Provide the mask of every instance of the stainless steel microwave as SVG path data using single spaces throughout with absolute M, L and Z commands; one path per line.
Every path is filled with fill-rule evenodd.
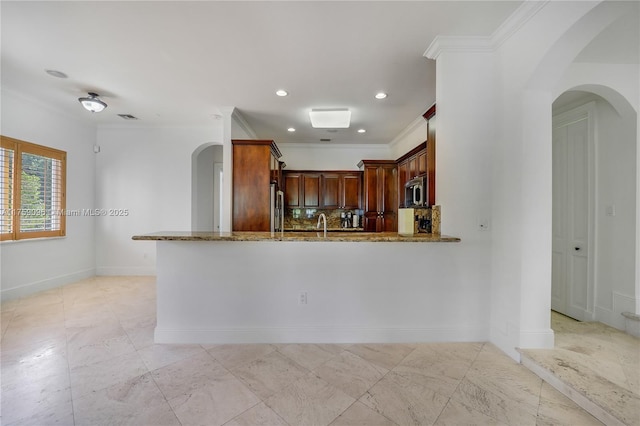
M 428 187 L 427 176 L 417 177 L 408 181 L 405 185 L 405 207 L 409 208 L 416 207 L 428 207 Z

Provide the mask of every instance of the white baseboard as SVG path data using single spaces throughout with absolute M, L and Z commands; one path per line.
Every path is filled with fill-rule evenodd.
M 419 329 L 336 327 L 285 327 L 253 328 L 247 327 L 237 328 L 201 329 L 169 329 L 156 327 L 154 337 L 156 343 L 192 344 L 259 343 L 400 343 L 423 342 L 483 342 L 488 340 L 489 330 L 485 328 L 469 328 L 461 329 L 439 328 L 423 328 Z
M 92 268 L 86 269 L 36 282 L 27 284 L 17 287 L 2 290 L 0 294 L 0 298 L 3 302 L 28 296 L 36 293 L 42 291 L 50 290 L 61 286 L 92 277 L 96 275 L 96 270 Z
M 519 348 L 524 349 L 532 348 L 533 349 L 554 349 L 554 332 L 550 327 L 549 329 L 531 330 L 520 330 L 520 341 Z
M 156 267 L 96 267 L 96 276 L 145 276 L 156 275 Z

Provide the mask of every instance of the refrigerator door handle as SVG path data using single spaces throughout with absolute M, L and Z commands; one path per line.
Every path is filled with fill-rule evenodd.
M 277 201 L 279 213 L 279 217 L 281 237 L 285 236 L 284 235 L 284 213 L 285 215 L 284 208 L 284 192 L 280 190 L 280 191 L 277 192 Z

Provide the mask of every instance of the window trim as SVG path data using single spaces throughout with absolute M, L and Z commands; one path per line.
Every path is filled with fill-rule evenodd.
M 13 182 L 13 211 L 11 215 L 12 225 L 12 232 L 0 233 L 0 241 L 24 240 L 28 239 L 41 238 L 63 237 L 66 236 L 66 216 L 64 213 L 66 210 L 66 157 L 67 153 L 64 151 L 0 135 L 0 147 L 7 149 L 12 149 L 14 153 Z M 59 213 L 60 225 L 58 230 L 27 232 L 21 232 L 19 217 L 16 213 L 21 207 L 21 195 L 22 153 L 26 153 L 45 157 L 61 161 L 60 184 L 60 194 Z

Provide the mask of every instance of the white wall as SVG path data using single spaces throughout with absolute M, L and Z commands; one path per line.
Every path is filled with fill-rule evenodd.
M 283 144 L 277 144 L 282 154 L 281 160 L 286 163 L 286 170 L 358 170 L 357 164 L 363 159 L 386 160 L 396 160 L 388 145 L 357 145 L 303 144 Z
M 221 144 L 214 139 L 221 136 L 220 120 L 216 120 L 210 126 L 185 128 L 181 127 L 154 128 L 136 127 L 100 127 L 96 137 L 102 151 L 96 156 L 96 207 L 106 209 L 128 209 L 128 215 L 124 217 L 103 216 L 96 219 L 96 267 L 98 275 L 135 275 L 155 273 L 155 242 L 132 241 L 131 236 L 165 230 L 178 230 L 187 231 L 191 229 L 192 153 L 203 144 Z
M 0 243 L 0 259 L 2 299 L 10 299 L 61 285 L 94 275 L 95 269 L 95 248 L 94 217 L 66 217 L 66 238 L 27 240 Z M 95 156 L 93 149 L 95 142 L 95 125 L 80 123 L 75 119 L 62 114 L 31 99 L 28 99 L 9 91 L 3 90 L 1 95 L 2 99 L 2 135 L 67 151 L 67 209 L 90 209 L 94 207 L 95 183 Z
M 636 228 L 635 224 L 636 210 L 636 120 L 631 116 L 621 117 L 606 100 L 600 98 L 596 103 L 596 120 L 597 124 L 596 151 L 597 186 L 596 229 L 596 320 L 600 321 L 620 329 L 624 329 L 624 319 L 622 312 L 633 312 L 635 307 L 635 250 Z M 615 216 L 607 215 L 607 209 L 615 205 Z

